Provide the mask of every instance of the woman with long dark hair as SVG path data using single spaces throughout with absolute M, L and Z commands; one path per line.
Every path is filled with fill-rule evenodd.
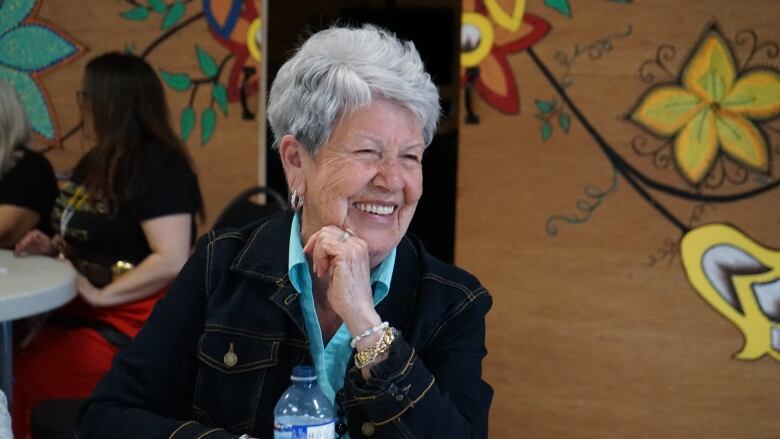
M 18 253 L 49 254 L 67 258 L 78 271 L 76 300 L 54 314 L 35 339 L 16 357 L 15 372 L 13 423 L 16 438 L 27 438 L 31 409 L 41 400 L 59 397 L 86 397 L 108 369 L 114 354 L 138 332 L 158 299 L 162 297 L 188 257 L 195 233 L 195 216 L 203 213 L 202 198 L 190 158 L 183 144 L 172 129 L 161 83 L 154 71 L 143 59 L 129 54 L 110 53 L 95 58 L 87 64 L 82 89 L 77 94 L 87 136 L 94 139 L 95 145 L 77 164 L 56 201 L 52 214 L 52 223 L 57 234 L 53 240 L 39 232 L 31 232 L 15 246 Z

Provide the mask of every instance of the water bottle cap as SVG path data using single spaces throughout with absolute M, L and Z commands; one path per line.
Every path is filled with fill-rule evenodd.
M 292 372 L 291 379 L 294 381 L 307 381 L 316 380 L 316 371 L 314 367 L 308 366 L 295 366 Z

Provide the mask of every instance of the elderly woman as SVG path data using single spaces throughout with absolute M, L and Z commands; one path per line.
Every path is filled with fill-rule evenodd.
M 280 70 L 271 89 L 268 113 L 289 186 L 294 212 L 273 216 L 245 229 L 209 233 L 132 345 L 118 356 L 110 372 L 81 411 L 80 438 L 157 437 L 188 438 L 273 437 L 273 407 L 290 382 L 291 368 L 304 363 L 315 365 L 319 386 L 337 407 L 336 435 L 341 437 L 428 438 L 486 437 L 492 389 L 481 379 L 481 362 L 486 353 L 484 317 L 491 305 L 491 297 L 474 277 L 429 255 L 419 240 L 405 234 L 422 192 L 422 156 L 433 135 L 439 113 L 438 94 L 413 45 L 371 26 L 360 29 L 333 28 L 314 34 Z

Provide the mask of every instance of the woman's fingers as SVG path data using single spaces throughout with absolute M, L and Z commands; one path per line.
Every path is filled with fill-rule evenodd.
M 320 276 L 320 269 L 323 262 L 326 269 L 329 264 L 327 258 L 321 263 L 318 263 L 318 259 L 323 257 L 320 255 L 315 255 L 314 251 L 322 231 L 317 231 L 309 238 L 306 244 L 303 249 L 304 253 L 311 255 L 312 259 L 312 270 L 315 275 Z
M 30 231 L 25 234 L 22 239 L 17 242 L 14 247 L 14 254 L 17 256 L 23 252 L 26 252 L 30 245 L 33 233 L 34 232 Z
M 320 233 L 320 231 L 317 231 L 309 238 L 305 245 L 303 249 L 304 253 L 310 253 L 318 236 Z
M 330 272 L 332 259 L 339 255 L 339 250 L 332 245 L 333 238 L 336 233 L 334 229 L 339 230 L 334 226 L 326 226 L 311 236 L 304 248 L 304 252 L 310 254 L 312 259 L 312 270 L 318 277 L 322 277 Z
M 49 238 L 44 233 L 37 229 L 28 232 L 14 247 L 14 252 L 17 256 L 22 253 L 39 254 L 47 253 L 45 252 Z
M 367 259 L 367 251 L 365 248 L 364 242 L 357 237 L 349 230 L 344 230 L 335 226 L 326 226 L 321 229 L 310 237 L 304 248 L 304 252 L 311 255 L 313 272 L 319 277 L 326 275 L 332 271 L 333 265 L 336 260 L 342 260 L 351 265 L 354 259 Z

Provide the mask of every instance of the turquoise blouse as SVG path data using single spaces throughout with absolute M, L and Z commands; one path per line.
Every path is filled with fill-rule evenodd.
M 289 252 L 288 273 L 291 283 L 300 296 L 303 315 L 307 332 L 310 342 L 310 348 L 316 371 L 318 385 L 328 398 L 335 403 L 335 395 L 344 385 L 344 379 L 352 351 L 350 344 L 351 335 L 343 322 L 328 344 L 324 345 L 322 333 L 317 317 L 312 287 L 312 281 L 306 256 L 303 252 L 303 246 L 300 233 L 300 212 L 295 213 L 291 226 Z M 375 306 L 385 298 L 389 291 L 396 255 L 395 247 L 388 257 L 383 261 L 371 272 L 370 279 Z

